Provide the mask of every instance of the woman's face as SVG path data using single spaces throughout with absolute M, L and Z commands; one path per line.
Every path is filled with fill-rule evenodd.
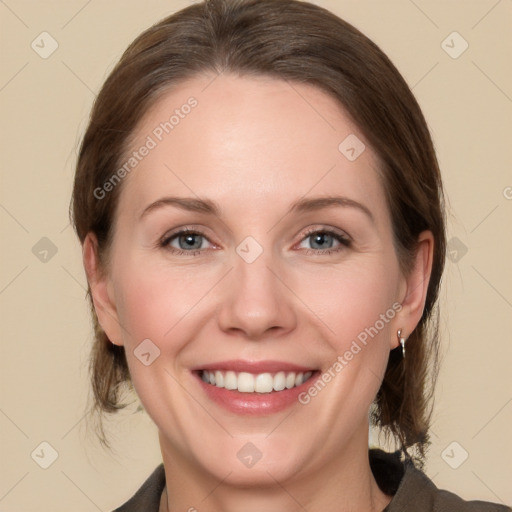
M 268 481 L 269 473 L 278 481 L 312 472 L 367 446 L 368 410 L 380 386 L 391 348 L 397 346 L 397 329 L 412 330 L 407 291 L 411 284 L 401 273 L 393 245 L 391 221 L 375 157 L 366 140 L 333 98 L 314 87 L 272 79 L 221 75 L 195 78 L 167 93 L 143 119 L 126 159 L 128 172 L 123 180 L 108 275 L 92 287 L 99 319 L 112 342 L 124 346 L 133 383 L 145 409 L 159 428 L 162 450 L 174 459 L 217 478 L 240 483 Z

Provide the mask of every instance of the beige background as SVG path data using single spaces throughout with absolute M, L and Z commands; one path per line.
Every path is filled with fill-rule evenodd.
M 85 299 L 85 281 L 78 244 L 68 222 L 67 213 L 77 148 L 94 96 L 126 45 L 144 28 L 189 3 L 185 0 L 115 1 L 56 0 L 50 1 L 0 0 L 2 64 L 0 75 L 2 189 L 0 200 L 2 255 L 0 275 L 0 301 L 2 320 L 0 421 L 1 443 L 0 511 L 105 512 L 119 505 L 133 493 L 161 460 L 155 429 L 146 414 L 122 414 L 109 424 L 117 454 L 105 453 L 87 431 L 84 415 L 88 391 L 87 359 L 91 340 L 91 329 Z M 512 4 L 511 0 L 425 0 L 363 1 L 328 0 L 315 2 L 333 10 L 371 37 L 390 56 L 413 89 L 425 113 L 435 141 L 449 199 L 449 237 L 452 241 L 442 294 L 444 311 L 442 321 L 444 363 L 439 382 L 427 473 L 439 487 L 448 488 L 466 498 L 512 503 L 512 446 L 509 427 L 512 422 L 512 390 L 510 364 L 512 359 L 512 252 L 511 231 L 512 193 L 511 152 L 512 88 L 510 67 Z M 455 30 L 470 44 L 467 50 L 455 60 L 446 53 L 441 43 Z M 30 47 L 42 31 L 47 31 L 60 46 L 45 60 Z M 58 252 L 43 262 L 32 251 L 43 236 L 51 240 Z M 47 470 L 36 464 L 49 460 L 50 449 L 38 446 L 45 440 L 59 456 Z M 461 49 L 462 39 L 451 39 L 452 52 Z M 460 464 L 466 451 L 469 456 L 456 470 L 449 466 Z

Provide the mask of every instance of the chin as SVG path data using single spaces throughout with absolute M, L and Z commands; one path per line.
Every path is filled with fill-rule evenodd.
M 306 455 L 308 451 L 305 442 L 292 437 L 290 432 L 283 431 L 279 434 L 262 433 L 251 435 L 244 434 L 239 436 L 233 433 L 233 438 L 214 439 L 205 445 L 204 440 L 189 444 L 191 455 L 204 473 L 211 475 L 215 481 L 238 487 L 260 487 L 270 485 L 275 486 L 276 481 L 280 482 L 288 480 L 304 468 L 307 461 Z

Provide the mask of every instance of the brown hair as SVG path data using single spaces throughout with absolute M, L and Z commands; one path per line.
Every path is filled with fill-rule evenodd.
M 438 366 L 438 336 L 436 306 L 445 255 L 444 208 L 441 177 L 431 137 L 420 107 L 403 78 L 383 52 L 360 31 L 323 8 L 295 0 L 209 0 L 190 6 L 168 17 L 142 33 L 127 49 L 97 96 L 79 153 L 72 200 L 72 217 L 80 242 L 91 231 L 97 236 L 100 261 L 108 264 L 107 252 L 112 236 L 115 210 L 122 188 L 121 184 L 99 200 L 94 192 L 114 174 L 141 118 L 169 87 L 200 73 L 234 72 L 243 75 L 263 75 L 317 86 L 338 100 L 352 118 L 377 154 L 393 225 L 395 246 L 402 269 L 407 273 L 410 269 L 419 233 L 426 229 L 432 231 L 435 241 L 433 267 L 422 319 L 407 341 L 407 358 L 403 360 L 399 348 L 391 351 L 386 373 L 374 404 L 373 422 L 399 443 L 405 455 L 423 464 L 431 416 L 433 388 Z M 90 367 L 95 411 L 101 413 L 115 411 L 127 405 L 120 403 L 121 391 L 131 382 L 123 347 L 111 344 L 99 325 L 91 300 L 95 334 Z M 99 438 L 108 445 L 101 425 Z M 410 448 L 416 449 L 416 456 L 408 452 Z

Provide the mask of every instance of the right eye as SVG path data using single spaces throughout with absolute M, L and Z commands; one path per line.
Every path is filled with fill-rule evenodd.
M 198 254 L 202 251 L 208 248 L 208 244 L 212 244 L 202 233 L 188 229 L 186 229 L 171 234 L 165 237 L 160 244 L 162 248 L 170 250 L 173 253 L 180 255 L 190 255 L 194 256 Z

